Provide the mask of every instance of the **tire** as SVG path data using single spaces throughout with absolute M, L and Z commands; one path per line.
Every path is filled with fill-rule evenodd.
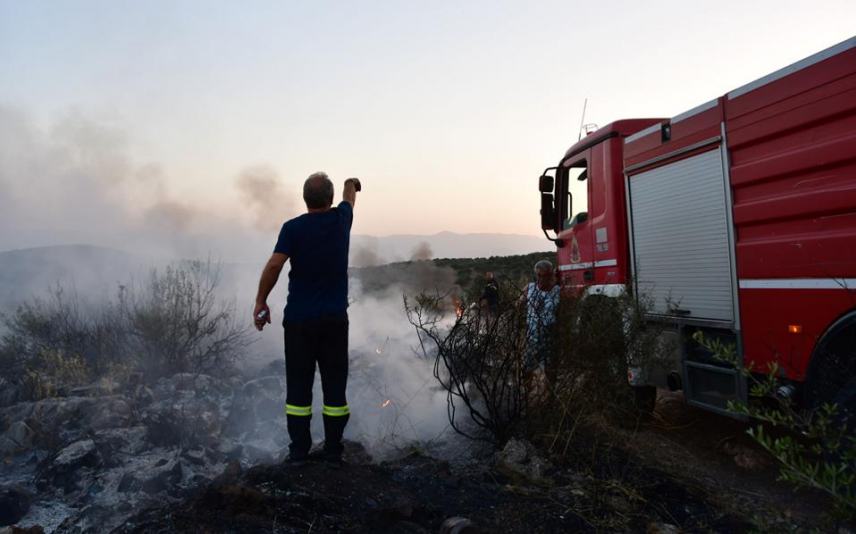
M 849 322 L 840 326 L 835 325 L 819 344 L 813 355 L 809 376 L 807 392 L 808 407 L 816 409 L 825 403 L 853 402 L 852 397 L 853 393 L 856 388 L 856 322 Z M 850 410 L 856 410 L 851 403 Z
M 654 386 L 632 386 L 634 391 L 635 406 L 639 415 L 646 416 L 653 414 L 655 408 L 657 396 L 657 388 Z

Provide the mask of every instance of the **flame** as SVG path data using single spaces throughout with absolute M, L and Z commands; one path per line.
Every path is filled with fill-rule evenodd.
M 456 317 L 457 319 L 461 319 L 463 317 L 465 309 L 462 300 L 456 298 L 453 300 L 454 304 Z
M 386 399 L 381 405 L 382 408 L 385 408 L 391 404 L 391 400 L 390 399 Z

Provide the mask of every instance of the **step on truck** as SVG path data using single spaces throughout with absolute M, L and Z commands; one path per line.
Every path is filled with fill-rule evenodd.
M 643 398 L 656 394 L 654 387 L 683 390 L 687 403 L 726 414 L 728 400 L 747 400 L 747 381 L 736 368 L 714 357 L 692 339 L 695 331 L 733 345 L 743 365 L 760 372 L 777 363 L 783 385 L 779 391 L 808 407 L 834 401 L 856 413 L 856 43 L 855 37 L 747 84 L 671 118 L 619 120 L 586 135 L 540 176 L 542 230 L 557 246 L 557 268 L 563 291 L 611 298 L 629 289 L 647 299 L 647 320 L 659 322 L 676 349 L 663 366 L 629 370 L 627 377 Z

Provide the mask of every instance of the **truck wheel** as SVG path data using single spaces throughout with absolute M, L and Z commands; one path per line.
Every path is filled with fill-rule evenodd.
M 650 416 L 653 412 L 655 408 L 657 396 L 657 388 L 654 386 L 632 386 L 634 390 L 635 400 L 635 406 L 638 413 L 643 416 Z
M 856 408 L 851 405 L 853 401 L 846 398 L 849 391 L 856 389 L 856 317 L 851 316 L 833 326 L 821 341 L 813 354 L 808 384 L 808 402 L 810 407 L 815 409 L 826 403 L 850 402 L 851 409 Z

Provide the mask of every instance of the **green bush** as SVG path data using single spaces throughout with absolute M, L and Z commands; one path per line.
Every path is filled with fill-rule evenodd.
M 729 410 L 752 419 L 756 423 L 747 433 L 778 461 L 780 479 L 798 487 L 811 488 L 825 493 L 834 504 L 830 521 L 843 520 L 853 522 L 856 518 L 856 427 L 841 422 L 838 405 L 826 403 L 813 410 L 801 410 L 790 397 L 776 394 L 782 385 L 780 368 L 774 362 L 768 369 L 758 370 L 744 366 L 737 356 L 735 346 L 707 338 L 698 331 L 693 337 L 698 343 L 710 351 L 719 359 L 735 366 L 750 383 L 750 403 L 729 402 Z

